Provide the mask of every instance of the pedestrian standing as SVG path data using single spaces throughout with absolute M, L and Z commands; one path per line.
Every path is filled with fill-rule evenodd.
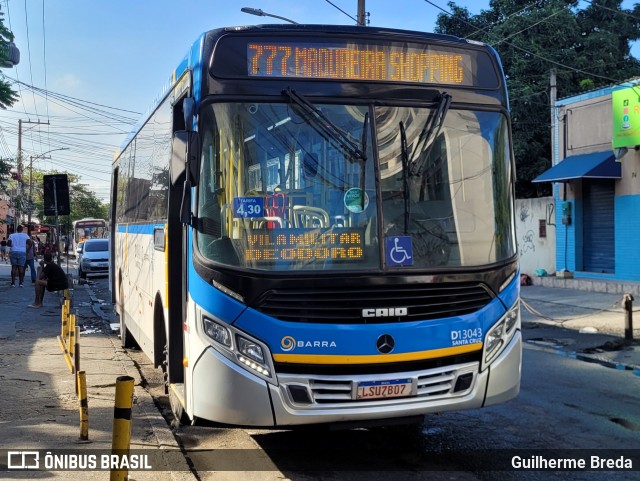
M 35 237 L 31 237 L 31 245 L 27 248 L 26 255 L 26 263 L 25 267 L 29 266 L 32 283 L 36 283 L 37 275 L 35 267 L 35 260 L 37 260 L 37 247 L 35 241 Z
M 7 262 L 7 242 L 6 237 L 3 237 L 1 243 L 0 241 L 1 258 L 6 264 Z
M 24 279 L 27 248 L 31 246 L 31 240 L 29 236 L 23 232 L 23 225 L 18 225 L 15 233 L 14 233 L 9 236 L 8 245 L 10 248 L 9 258 L 12 267 L 11 272 L 11 287 L 17 287 L 16 278 L 18 278 L 20 287 L 24 287 L 23 283 Z

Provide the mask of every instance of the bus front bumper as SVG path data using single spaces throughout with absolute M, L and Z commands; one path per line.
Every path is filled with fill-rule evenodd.
M 206 350 L 194 368 L 192 390 L 193 398 L 193 416 L 227 424 L 267 427 L 348 422 L 361 422 L 422 415 L 440 412 L 473 409 L 506 401 L 516 396 L 519 392 L 522 351 L 522 334 L 518 330 L 503 351 L 484 371 L 480 371 L 478 362 L 447 366 L 419 371 L 369 375 L 318 375 L 278 374 L 278 386 L 268 383 L 235 364 L 211 348 Z M 411 397 L 368 400 L 355 400 L 359 383 L 394 380 L 411 378 L 413 389 Z

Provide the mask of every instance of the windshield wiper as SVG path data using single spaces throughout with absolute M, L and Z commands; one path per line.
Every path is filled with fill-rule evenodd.
M 327 137 L 335 142 L 352 158 L 365 162 L 367 158 L 363 150 L 354 142 L 334 123 L 316 107 L 305 98 L 289 87 L 281 92 L 287 96 L 298 108 L 301 113 L 304 120 L 322 135 Z M 366 135 L 364 139 L 366 142 Z
M 436 109 L 432 112 L 419 136 L 415 149 L 414 148 L 412 158 L 408 163 L 411 176 L 421 176 L 423 172 L 423 168 L 434 144 L 434 141 L 437 137 L 441 129 L 450 106 L 452 97 L 444 91 L 440 96 Z M 418 163 L 415 158 L 426 146 L 426 150 L 422 156 L 422 160 Z
M 409 180 L 410 172 L 409 173 L 410 166 L 408 152 L 408 148 L 406 136 L 406 131 L 403 123 L 401 120 L 399 124 L 401 139 L 401 158 L 403 169 L 402 176 L 403 174 L 404 214 L 404 234 L 407 235 L 410 221 L 411 204 L 410 197 L 410 184 Z
M 366 162 L 366 156 L 362 158 L 361 167 L 362 171 L 361 176 L 360 188 L 362 193 L 361 203 L 361 207 L 364 212 L 365 206 L 365 192 L 366 186 L 365 182 Z M 362 153 L 366 152 L 367 148 L 367 138 L 369 119 L 369 113 L 367 112 L 364 119 L 363 125 L 363 129 L 361 139 L 361 149 L 360 147 Z

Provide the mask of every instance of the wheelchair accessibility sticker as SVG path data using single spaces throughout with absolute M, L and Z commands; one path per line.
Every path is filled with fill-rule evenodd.
M 385 248 L 387 265 L 396 266 L 413 265 L 412 238 L 409 236 L 392 236 L 385 238 Z

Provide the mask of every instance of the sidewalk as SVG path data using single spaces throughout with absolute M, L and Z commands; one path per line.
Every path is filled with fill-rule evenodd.
M 640 376 L 640 298 L 633 304 L 633 342 L 625 341 L 625 315 L 622 305 L 623 294 L 615 292 L 597 292 L 567 288 L 535 285 L 521 287 L 521 313 L 525 346 L 548 350 L 557 354 L 597 363 L 609 367 L 633 371 L 635 375 Z
M 100 308 L 100 304 L 87 285 L 75 286 L 71 312 L 76 314 L 76 320 L 81 329 L 80 342 L 81 370 L 86 371 L 89 418 L 89 444 L 79 441 L 80 429 L 79 404 L 75 389 L 75 381 L 65 361 L 57 338 L 61 330 L 61 309 L 59 296 L 55 293 L 45 293 L 43 309 L 28 309 L 27 305 L 33 303 L 34 291 L 29 274 L 25 276 L 25 288 L 10 287 L 10 266 L 0 263 L 0 371 L 3 394 L 0 398 L 0 427 L 2 434 L 0 441 L 0 469 L 6 469 L 8 455 L 2 450 L 60 450 L 96 454 L 109 453 L 111 448 L 116 378 L 127 375 L 135 379 L 131 442 L 131 450 L 152 450 L 155 454 L 167 452 L 171 460 L 173 471 L 129 471 L 133 480 L 187 480 L 194 479 L 179 451 L 179 447 L 169 427 L 154 405 L 152 398 L 141 385 L 138 371 L 120 346 L 118 337 L 109 331 L 110 304 L 104 313 Z M 11 479 L 42 478 L 69 479 L 70 473 L 66 471 L 0 471 L 0 477 Z M 109 480 L 109 471 L 84 471 L 73 476 L 78 479 Z M 75 269 L 68 270 L 77 278 Z
M 61 327 L 61 309 L 58 294 L 46 293 L 43 309 L 27 309 L 27 305 L 33 301 L 34 291 L 28 274 L 24 288 L 10 288 L 10 266 L 0 263 L 0 378 L 3 394 L 0 398 L 0 477 L 11 479 L 42 478 L 69 479 L 69 471 L 2 471 L 6 466 L 6 450 L 63 450 L 87 452 L 109 452 L 111 445 L 116 377 L 127 375 L 135 378 L 131 449 L 149 450 L 167 457 L 173 471 L 130 471 L 131 478 L 139 481 L 188 480 L 194 479 L 183 457 L 179 455 L 179 447 L 169 427 L 156 408 L 148 392 L 141 386 L 138 371 L 120 346 L 119 339 L 109 328 L 109 322 L 116 322 L 109 305 L 102 305 L 87 285 L 74 286 L 72 311 L 81 327 L 81 368 L 87 375 L 89 418 L 89 445 L 79 442 L 79 409 L 74 383 L 74 376 L 70 373 L 57 340 Z M 601 293 L 540 286 L 522 286 L 522 314 L 525 348 L 546 350 L 554 353 L 640 374 L 640 314 L 635 320 L 634 343 L 624 343 L 624 315 L 620 302 L 623 295 L 616 293 Z M 109 471 L 84 471 L 73 478 L 92 480 L 109 480 Z

